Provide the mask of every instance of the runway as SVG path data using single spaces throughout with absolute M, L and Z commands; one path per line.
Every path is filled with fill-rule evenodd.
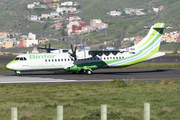
M 180 68 L 172 68 L 168 69 L 102 69 L 93 71 L 93 74 L 91 75 L 85 75 L 84 73 L 76 74 L 72 74 L 71 72 L 61 71 L 55 71 L 57 72 L 52 71 L 26 72 L 22 72 L 21 76 L 16 76 L 15 77 L 14 72 L 10 71 L 6 72 L 0 72 L 0 84 L 9 83 L 44 83 L 48 84 L 61 83 L 65 83 L 80 84 L 84 83 L 101 82 L 110 81 L 116 79 L 116 80 L 133 81 L 154 81 L 159 82 L 163 79 L 168 78 L 171 80 L 177 81 L 180 80 Z
M 71 72 L 63 71 L 52 71 L 26 72 L 22 72 L 21 76 L 15 76 L 14 72 L 12 71 L 4 72 L 0 72 L 0 84 L 11 83 L 46 83 L 50 84 L 55 83 L 68 83 L 79 84 L 84 83 L 101 82 L 110 81 L 115 79 L 119 80 L 132 81 L 160 81 L 163 79 L 168 78 L 171 80 L 176 80 L 174 81 L 180 80 L 180 68 L 172 68 L 168 69 L 102 69 L 93 71 L 93 75 L 85 75 L 84 73 L 76 74 L 72 74 Z M 144 62 L 148 63 L 180 63 L 180 56 L 178 55 L 167 55 L 165 56 L 147 61 Z M 15 56 L 0 56 L 0 64 L 6 64 L 15 58 Z

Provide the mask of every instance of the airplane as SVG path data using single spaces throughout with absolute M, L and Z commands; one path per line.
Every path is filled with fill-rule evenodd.
M 26 71 L 30 71 L 57 70 L 61 70 L 70 71 L 75 74 L 76 73 L 83 72 L 88 75 L 92 74 L 92 71 L 101 68 L 106 68 L 121 67 L 133 65 L 148 60 L 159 57 L 163 56 L 166 54 L 163 52 L 158 52 L 159 50 L 161 40 L 161 36 L 163 32 L 164 29 L 167 29 L 171 27 L 165 27 L 165 23 L 156 23 L 149 27 L 144 27 L 150 29 L 147 35 L 137 44 L 131 47 L 119 50 L 77 50 L 77 46 L 73 49 L 72 43 L 71 46 L 71 50 L 54 49 L 46 46 L 43 48 L 40 47 L 40 49 L 44 49 L 48 52 L 46 53 L 32 54 L 23 54 L 16 56 L 14 60 L 7 64 L 6 67 L 7 68 L 15 72 L 16 75 L 20 75 L 21 72 Z

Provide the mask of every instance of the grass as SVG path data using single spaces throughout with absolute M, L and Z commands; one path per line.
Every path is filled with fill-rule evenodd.
M 0 97 L 0 106 L 0 113 L 1 119 L 6 120 L 10 120 L 10 112 L 11 107 L 18 107 L 18 120 L 52 120 L 56 119 L 56 109 L 57 105 L 63 105 L 64 109 L 64 120 L 100 120 L 100 105 L 105 103 L 108 107 L 108 120 L 117 120 L 121 119 L 124 120 L 136 120 L 143 119 L 143 104 L 147 102 L 151 104 L 151 120 L 160 120 L 179 119 L 180 105 L 179 99 L 180 89 L 180 82 L 174 82 L 171 84 L 161 84 L 157 82 L 125 82 L 121 80 L 113 80 L 113 81 L 101 83 L 77 84 L 54 84 L 50 85 L 46 84 L 6 84 L 0 85 Z

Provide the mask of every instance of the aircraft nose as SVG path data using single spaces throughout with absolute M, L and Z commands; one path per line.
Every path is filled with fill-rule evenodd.
M 13 69 L 13 65 L 12 64 L 8 64 L 7 63 L 6 68 L 12 70 Z

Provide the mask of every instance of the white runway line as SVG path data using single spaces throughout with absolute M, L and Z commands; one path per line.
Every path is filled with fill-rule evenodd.
M 48 78 L 32 77 L 28 77 L 12 76 L 4 76 L 0 75 L 0 84 L 5 83 L 51 83 L 66 82 L 91 82 L 89 81 L 93 82 L 97 82 L 108 81 L 112 81 L 110 80 L 73 80 L 57 79 Z

